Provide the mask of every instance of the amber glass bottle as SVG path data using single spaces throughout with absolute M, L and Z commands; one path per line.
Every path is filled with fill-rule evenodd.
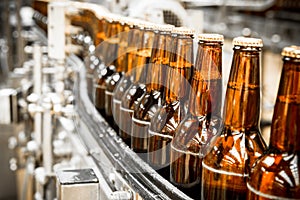
M 50 0 L 33 0 L 32 3 L 32 5 L 33 9 L 39 12 L 45 16 L 47 16 L 48 10 L 47 11 L 48 2 L 49 4 Z
M 170 149 L 170 143 L 173 137 L 175 129 L 183 118 L 186 110 L 184 107 L 189 95 L 191 74 L 192 74 L 193 60 L 193 43 L 194 31 L 187 28 L 180 27 L 172 29 L 172 41 L 169 65 L 166 77 L 166 87 L 163 94 L 164 104 L 155 114 L 151 119 L 149 130 L 148 151 L 148 163 L 164 177 L 169 179 Z
M 118 51 L 118 57 L 114 59 L 116 59 L 116 72 L 110 76 L 109 75 L 106 79 L 105 101 L 105 113 L 106 119 L 113 128 L 117 131 L 117 126 L 115 122 L 114 121 L 112 110 L 112 101 L 114 94 L 114 90 L 116 85 L 120 80 L 126 70 L 127 66 L 127 61 L 126 52 L 128 44 L 128 35 L 130 28 L 131 24 L 128 18 L 122 17 L 124 18 L 120 18 L 120 22 L 119 20 L 121 26 L 118 38 L 119 38 Z
M 213 143 L 211 149 L 204 157 L 202 163 L 202 186 L 201 191 L 202 199 L 245 199 L 247 192 L 246 182 L 252 165 L 263 153 L 266 147 L 265 143 L 260 133 L 259 127 L 260 107 L 260 54 L 262 45 L 262 39 L 238 37 L 233 39 L 234 49 L 233 59 L 229 78 L 224 105 L 222 128 L 220 134 Z
M 130 85 L 121 99 L 120 113 L 119 118 L 120 116 L 119 132 L 120 136 L 125 142 L 127 144 L 131 147 L 131 129 L 133 109 L 135 104 L 142 96 L 145 92 L 146 88 L 145 84 L 146 80 L 147 72 L 147 68 L 150 61 L 151 52 L 153 45 L 154 34 L 155 35 L 154 31 L 155 25 L 148 23 L 140 23 L 138 24 L 140 31 L 140 39 L 138 43 L 138 47 L 136 53 L 135 51 L 129 52 L 128 58 L 128 62 L 132 59 L 132 67 L 134 70 L 134 76 L 132 84 Z
M 165 85 L 166 72 L 168 68 L 171 49 L 170 50 L 171 38 L 171 31 L 174 27 L 171 25 L 161 25 L 157 27 L 158 29 L 153 42 L 153 47 L 150 60 L 151 63 L 148 68 L 146 84 L 146 93 L 136 102 L 132 119 L 131 136 L 131 147 L 135 152 L 140 153 L 146 153 L 148 146 L 148 129 L 150 124 L 150 120 L 158 109 L 163 103 L 162 95 L 164 91 Z M 147 159 L 146 155 L 140 154 L 141 157 L 146 160 Z
M 91 37 L 93 37 L 93 23 L 97 22 L 96 21 L 96 17 L 95 14 L 91 11 L 87 9 L 82 9 L 84 10 L 80 10 L 76 13 L 72 13 L 68 15 L 68 19 L 70 19 L 70 21 L 71 25 L 76 26 L 78 26 L 82 28 L 84 32 L 85 31 L 88 32 Z
M 128 43 L 126 51 L 126 61 L 123 63 L 126 63 L 126 72 L 119 82 L 116 86 L 114 90 L 112 109 L 113 116 L 116 126 L 120 126 L 121 123 L 120 118 L 120 113 L 121 99 L 129 87 L 132 83 L 134 78 L 134 74 L 133 63 L 135 63 L 136 55 L 138 46 L 142 43 L 142 32 L 139 27 L 139 23 L 143 23 L 142 21 L 134 20 L 130 20 L 130 29 L 128 33 Z
M 89 50 L 90 54 L 86 59 L 85 57 L 86 75 L 88 93 L 91 100 L 94 101 L 93 97 L 94 95 L 94 79 L 98 78 L 98 74 L 104 69 L 106 68 L 106 67 L 103 62 L 103 55 L 101 55 L 99 51 L 95 52 L 96 51 L 91 49 Z M 105 29 L 107 27 L 106 23 L 108 23 L 106 19 L 105 18 L 106 14 L 105 13 L 101 13 L 101 15 L 97 13 L 96 14 L 97 19 L 96 21 L 92 21 L 93 25 L 94 37 L 94 46 L 99 48 L 98 46 L 102 44 L 102 42 L 106 40 Z M 90 47 L 88 48 L 92 48 L 94 47 Z
M 189 99 L 189 106 L 188 113 L 176 129 L 171 145 L 170 181 L 187 194 L 196 199 L 200 198 L 199 192 L 201 189 L 200 180 L 201 182 L 201 165 L 202 159 L 200 155 L 202 146 L 205 146 L 216 133 L 221 122 L 221 107 L 222 85 L 222 52 L 223 36 L 218 34 L 198 34 L 198 50 L 191 84 L 192 88 Z
M 93 39 L 94 47 L 89 46 L 87 50 L 84 51 L 88 52 L 88 55 L 83 55 L 85 56 L 84 61 L 84 63 L 86 67 L 86 76 L 87 88 L 88 94 L 92 102 L 93 100 L 93 91 L 94 74 L 96 69 L 99 68 L 102 63 L 102 60 L 97 56 L 95 54 L 94 48 L 100 44 L 100 42 L 102 42 L 104 38 L 99 38 L 98 35 L 101 31 L 102 34 L 104 29 L 104 23 L 101 21 L 105 21 L 103 16 L 101 15 L 95 16 L 94 13 L 85 11 L 81 13 L 81 18 L 82 16 L 83 20 L 78 19 L 73 22 L 74 21 L 70 21 L 75 25 L 86 26 L 90 27 L 85 30 L 89 30 L 89 33 Z
M 97 47 L 98 52 L 95 53 L 97 53 L 99 58 L 102 60 L 104 59 L 101 50 L 104 50 L 103 46 L 101 49 L 99 45 L 103 45 L 105 44 L 101 42 L 103 42 L 107 39 L 107 35 L 105 34 L 108 34 L 107 28 L 108 29 L 110 24 L 109 23 L 109 19 L 108 21 L 107 16 L 109 16 L 109 14 L 104 14 L 101 16 L 97 16 L 98 19 L 96 25 L 98 30 L 96 34 L 95 46 Z
M 279 88 L 271 127 L 271 135 L 269 147 L 265 155 L 257 161 L 251 171 L 249 182 L 247 183 L 248 191 L 248 199 L 251 200 L 292 199 L 300 199 L 300 119 L 300 47 L 293 46 L 284 48 L 282 52 L 283 60 L 283 66 Z
M 51 0 L 33 0 L 32 3 L 32 7 L 35 11 L 33 17 L 36 21 L 37 25 L 41 28 L 46 32 L 47 32 L 47 20 L 48 12 L 47 8 L 50 1 Z
M 95 11 L 89 10 L 87 7 L 86 9 L 80 10 L 79 10 L 77 14 L 69 16 L 72 25 L 73 25 L 82 27 L 85 32 L 87 32 L 93 41 L 96 41 L 97 34 L 98 30 L 98 28 L 97 24 L 98 18 L 94 12 Z
M 119 17 L 114 15 L 105 16 L 106 21 L 104 29 L 105 31 L 105 40 L 97 47 L 96 51 L 96 55 L 98 55 L 104 63 L 106 67 L 100 66 L 95 72 L 96 75 L 94 87 L 95 92 L 94 101 L 95 106 L 98 111 L 105 117 L 105 101 L 106 79 L 113 74 L 116 70 L 116 62 L 115 58 L 117 58 L 118 42 L 118 34 L 121 28 L 119 21 Z

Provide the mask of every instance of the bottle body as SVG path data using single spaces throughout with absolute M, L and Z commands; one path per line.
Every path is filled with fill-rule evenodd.
M 116 123 L 115 122 L 113 115 L 113 110 L 112 106 L 113 104 L 114 90 L 116 86 L 124 75 L 124 73 L 123 71 L 119 71 L 112 74 L 111 76 L 107 77 L 106 81 L 105 100 L 105 113 L 106 119 L 111 126 L 112 126 L 115 131 L 118 131 L 118 127 Z
M 143 32 L 138 29 L 137 25 L 135 25 L 128 35 L 128 46 L 126 54 L 127 62 L 127 71 L 125 75 L 121 78 L 120 83 L 116 86 L 113 98 L 113 113 L 114 119 L 117 125 L 121 126 L 120 114 L 120 110 L 121 102 L 122 97 L 128 89 L 133 83 L 135 79 L 135 81 L 140 79 L 139 73 L 140 75 L 141 73 L 141 69 L 138 65 L 140 64 L 137 61 L 137 51 L 140 43 L 143 37 Z M 125 140 L 125 134 L 124 136 L 123 140 L 124 138 Z M 150 61 L 145 61 L 148 62 Z M 121 132 L 120 130 L 119 133 Z
M 119 129 L 121 125 L 120 111 L 121 105 L 122 100 L 121 102 L 122 97 L 128 89 L 132 84 L 132 76 L 126 73 L 120 80 L 115 89 L 115 90 L 112 102 L 112 112 L 115 123 L 118 127 Z M 120 137 L 120 128 L 117 132 L 119 135 Z M 125 139 L 124 137 L 123 139 Z
M 300 187 L 296 180 L 299 180 L 299 176 L 294 173 L 298 170 L 298 175 L 299 173 L 299 168 L 294 167 L 300 165 L 299 158 L 300 154 L 299 152 L 295 154 L 278 153 L 274 154 L 264 155 L 254 167 L 251 176 L 251 182 L 247 183 L 248 191 L 247 195 L 247 199 L 256 200 L 286 199 L 300 199 Z M 284 172 L 287 177 L 281 177 Z M 262 169 L 267 169 L 263 172 Z
M 109 16 L 111 17 L 107 17 L 107 21 L 105 24 L 105 40 L 97 47 L 96 51 L 102 59 L 106 67 L 106 68 L 100 71 L 95 81 L 95 97 L 94 101 L 96 109 L 103 115 L 101 116 L 105 116 L 105 92 L 107 87 L 106 82 L 107 78 L 111 76 L 111 75 L 115 73 L 118 67 L 116 64 L 117 53 L 119 40 L 118 35 L 121 29 L 120 24 L 117 20 L 117 18 L 113 16 Z
M 120 32 L 118 35 L 119 44 L 118 45 L 117 56 L 116 60 L 117 70 L 112 76 L 108 77 L 106 81 L 105 102 L 105 108 L 106 118 L 110 125 L 117 131 L 118 131 L 118 126 L 114 119 L 113 112 L 113 105 L 114 91 L 116 86 L 119 82 L 127 70 L 127 56 L 126 52 L 128 44 L 129 35 L 130 29 L 129 22 L 125 20 L 127 19 L 122 17 L 121 21 L 120 26 Z
M 131 147 L 135 152 L 140 153 L 147 153 L 148 143 L 148 133 L 151 119 L 157 111 L 162 105 L 162 91 L 157 90 L 153 90 L 149 92 L 146 91 L 142 97 L 137 101 L 134 107 L 134 110 L 132 118 L 131 133 Z M 146 154 L 145 156 L 141 154 L 143 159 L 147 160 Z
M 120 109 L 120 116 L 119 114 L 121 128 L 120 126 L 119 134 L 120 136 L 128 146 L 131 146 L 131 132 L 132 118 L 134 110 L 134 106 L 139 99 L 144 95 L 146 91 L 146 86 L 143 84 L 139 83 L 135 83 L 130 86 L 129 87 L 125 93 L 122 98 Z
M 115 66 L 111 65 L 107 67 L 106 67 L 103 62 L 99 67 L 99 70 L 95 70 L 95 73 L 97 73 L 93 76 L 96 76 L 94 83 L 94 104 L 98 112 L 101 113 L 102 116 L 105 116 L 105 96 L 106 84 L 105 80 L 110 76 L 116 71 Z
M 300 52 L 296 49 L 300 47 L 293 46 L 284 48 L 282 53 L 283 57 L 283 66 L 278 93 L 275 105 L 271 129 L 271 133 L 270 144 L 266 153 L 256 162 L 251 171 L 250 177 L 247 184 L 248 190 L 248 194 L 247 199 L 300 199 L 300 184 L 298 180 L 300 179 L 300 147 L 299 143 L 300 139 L 299 119 L 300 115 L 300 88 L 299 84 L 300 78 Z
M 122 38 L 126 39 L 127 43 L 126 48 L 123 52 L 121 51 L 124 56 L 123 58 L 119 59 L 119 63 L 122 63 L 126 73 L 122 76 L 119 82 L 116 86 L 114 90 L 113 98 L 112 103 L 112 112 L 115 123 L 118 127 L 121 126 L 120 115 L 121 100 L 123 96 L 129 87 L 133 82 L 134 76 L 135 78 L 134 73 L 137 68 L 133 65 L 137 63 L 136 56 L 137 50 L 140 44 L 143 37 L 143 33 L 138 27 L 138 22 L 134 22 L 136 23 L 131 23 L 130 30 L 128 30 L 127 37 L 127 39 L 125 34 L 124 33 Z M 121 131 L 117 131 L 118 133 Z M 126 44 L 126 42 L 123 43 Z
M 119 114 L 120 122 L 120 128 L 119 133 L 120 137 L 124 140 L 127 145 L 131 146 L 131 139 L 132 123 L 132 119 L 134 111 L 135 106 L 137 105 L 139 101 L 144 95 L 146 91 L 145 78 L 146 80 L 147 71 L 148 67 L 147 65 L 150 61 L 151 49 L 147 48 L 148 49 L 142 49 L 138 50 L 135 56 L 136 56 L 136 64 L 134 64 L 135 68 L 134 73 L 134 77 L 135 81 L 130 85 L 123 96 L 121 100 L 120 115 Z
M 244 132 L 239 132 L 235 130 L 231 130 L 230 127 L 224 127 L 220 137 L 216 140 L 214 147 L 210 153 L 204 157 L 202 164 L 202 186 L 201 191 L 202 199 L 246 199 L 247 189 L 246 182 L 250 168 L 253 164 L 261 155 L 265 149 L 264 142 L 258 129 L 250 129 Z M 255 146 L 250 146 L 247 144 L 252 144 Z

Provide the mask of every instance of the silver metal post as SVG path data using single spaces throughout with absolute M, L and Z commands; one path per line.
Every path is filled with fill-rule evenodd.
M 36 44 L 34 44 L 33 50 L 34 68 L 34 93 L 38 95 L 39 96 L 41 96 L 42 86 L 42 49 L 40 45 Z
M 35 44 L 33 48 L 34 69 L 34 93 L 37 97 L 38 101 L 41 97 L 42 89 L 42 51 L 40 45 L 36 44 Z M 37 110 L 34 116 L 34 122 L 35 120 L 34 127 L 35 135 L 35 139 L 39 147 L 41 146 L 42 142 L 42 113 Z M 36 102 L 37 107 L 39 107 L 39 103 L 40 102 Z
M 53 161 L 53 157 L 52 152 L 53 154 L 52 141 L 53 143 L 52 134 L 52 126 L 51 103 L 50 103 L 46 102 L 48 103 L 43 103 L 44 112 L 43 113 L 43 143 L 42 147 L 43 159 L 43 165 L 45 172 L 46 176 L 51 175 L 52 171 Z

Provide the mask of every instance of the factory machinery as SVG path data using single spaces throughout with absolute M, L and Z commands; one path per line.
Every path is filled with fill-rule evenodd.
M 8 34 L 22 34 L 15 40 L 7 40 L 16 48 L 7 50 L 7 41 L 0 40 L 1 71 L 0 76 L 0 128 L 2 133 L 0 148 L 3 153 L 7 147 L 11 150 L 1 158 L 3 180 L 13 179 L 15 183 L 17 194 L 11 198 L 22 200 L 41 199 L 76 200 L 88 199 L 115 200 L 161 199 L 192 199 L 161 176 L 125 144 L 115 131 L 94 107 L 88 88 L 88 66 L 93 65 L 93 57 L 97 52 L 95 39 L 83 26 L 74 26 L 70 20 L 84 10 L 90 10 L 96 17 L 109 12 L 107 8 L 98 4 L 70 1 L 52 1 L 40 0 L 34 1 L 33 8 L 20 8 L 20 5 L 13 8 L 8 6 L 10 12 L 21 9 L 20 14 L 16 15 L 14 30 L 6 30 Z M 171 2 L 173 11 L 162 11 L 162 16 L 153 3 L 134 5 L 134 2 L 118 1 L 114 8 L 117 12 L 124 12 L 124 7 L 131 6 L 125 13 L 134 17 L 141 16 L 147 4 L 151 14 L 156 15 L 148 17 L 155 21 L 172 23 L 179 26 L 192 26 L 193 20 L 183 20 L 188 16 L 182 6 L 177 1 Z M 4 66 L 11 66 L 12 60 L 5 59 L 12 50 L 18 67 L 12 70 Z M 195 1 L 187 1 L 186 5 L 193 7 L 204 6 Z M 209 27 L 218 31 L 222 25 Z M 5 191 L 1 190 L 0 199 L 5 197 Z M 271 6 L 273 1 L 264 1 L 267 6 Z M 195 14 L 196 18 L 202 20 L 203 15 Z M 279 44 L 279 39 L 275 35 L 272 39 Z M 6 181 L 2 181 L 0 188 L 5 188 Z M 162 8 L 169 8 L 168 4 L 161 4 Z M 202 2 L 207 3 L 217 3 L 221 1 Z M 177 17 L 171 13 L 176 11 Z M 159 17 L 165 16 L 164 20 Z

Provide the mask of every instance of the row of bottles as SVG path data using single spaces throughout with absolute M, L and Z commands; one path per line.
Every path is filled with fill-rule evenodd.
M 95 106 L 129 147 L 164 177 L 195 199 L 300 199 L 299 150 L 300 133 L 298 128 L 300 108 L 299 103 L 300 87 L 299 82 L 300 52 L 299 47 L 288 47 L 283 50 L 283 70 L 272 123 L 270 144 L 268 148 L 261 135 L 259 126 L 261 97 L 260 68 L 260 56 L 263 45 L 261 39 L 240 37 L 234 38 L 232 64 L 223 109 L 222 108 L 222 54 L 223 36 L 218 34 L 198 34 L 198 47 L 195 64 L 193 56 L 194 31 L 188 28 L 163 25 L 108 14 L 99 20 L 97 37 L 101 40 L 94 54 L 89 57 L 89 67 L 93 69 L 89 76 L 94 82 L 92 95 Z

